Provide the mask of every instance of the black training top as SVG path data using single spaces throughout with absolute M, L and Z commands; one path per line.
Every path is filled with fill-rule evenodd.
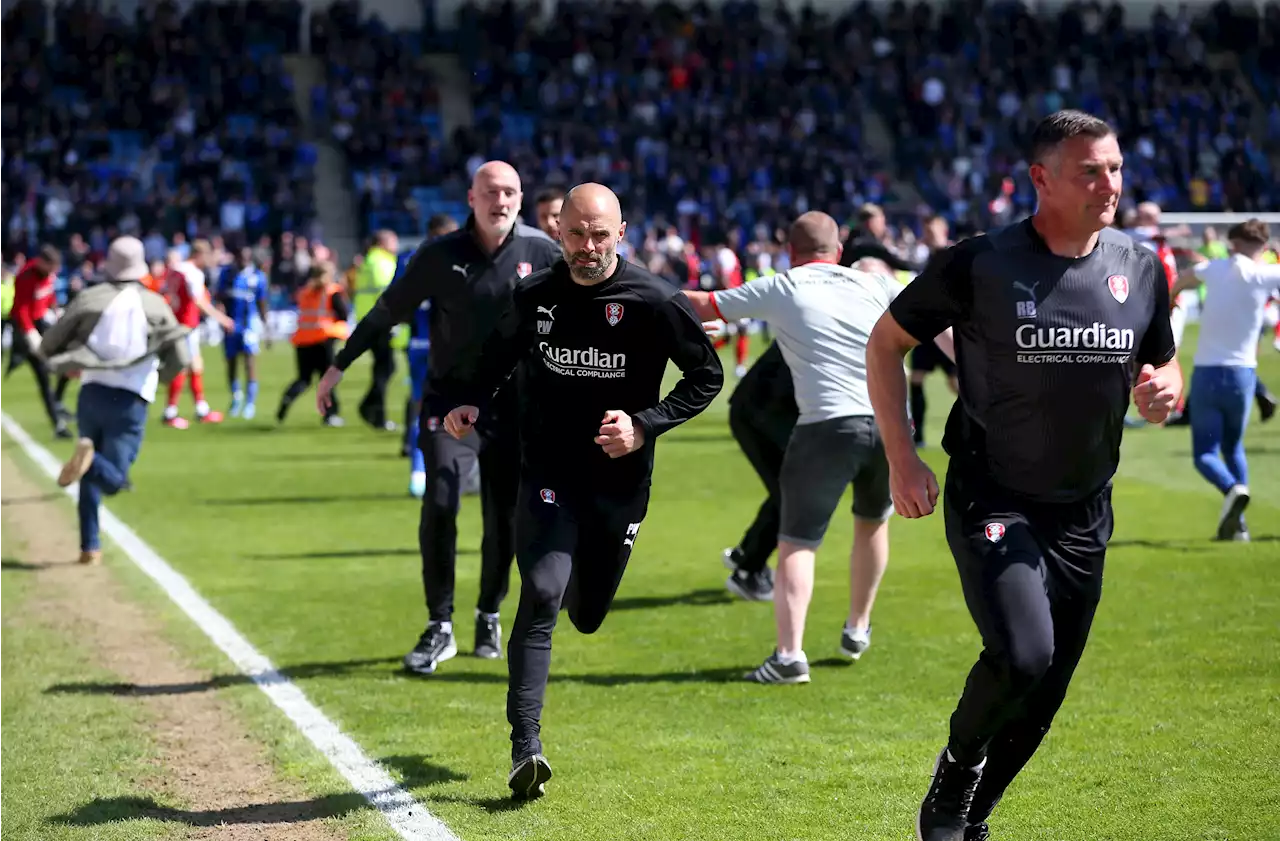
M 563 259 L 549 269 L 528 277 L 518 285 L 511 306 L 485 344 L 473 379 L 432 406 L 441 415 L 457 405 L 474 404 L 484 412 L 490 398 L 520 362 L 521 451 L 526 475 L 540 481 L 571 480 L 600 481 L 617 490 L 642 486 L 650 478 L 656 436 L 705 411 L 720 390 L 724 379 L 720 361 L 686 297 L 662 279 L 638 266 L 621 260 L 610 278 L 594 286 L 575 284 Z M 594 442 L 607 410 L 625 411 L 644 432 L 645 448 L 613 460 Z M 659 402 L 661 384 L 670 359 L 683 374 L 671 392 Z
M 958 466 L 979 471 L 997 485 L 1033 500 L 1064 503 L 1084 498 L 1108 484 L 1118 466 L 1121 435 L 1136 369 L 1143 364 L 1162 365 L 1174 357 L 1167 280 L 1155 254 L 1114 229 L 1104 229 L 1090 255 L 1075 259 L 1053 255 L 1029 219 L 964 241 L 935 254 L 925 272 L 904 289 L 889 309 L 900 325 L 923 344 L 951 325 L 954 329 L 960 396 L 948 420 L 942 445 Z
M 462 228 L 421 244 L 403 271 L 383 292 L 372 310 L 361 320 L 343 349 L 338 354 L 334 365 L 344 370 L 369 348 L 380 330 L 411 320 L 421 304 L 430 298 L 430 348 L 427 392 L 435 391 L 446 378 L 470 378 L 481 345 L 511 301 L 511 293 L 518 280 L 546 268 L 561 256 L 558 245 L 538 229 L 518 224 L 492 255 L 485 252 L 476 237 L 474 218 L 470 217 Z

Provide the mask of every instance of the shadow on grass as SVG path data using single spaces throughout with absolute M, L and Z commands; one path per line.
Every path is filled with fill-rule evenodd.
M 369 805 L 363 796 L 354 793 L 328 795 L 310 800 L 254 804 L 221 809 L 201 810 L 181 809 L 161 805 L 151 798 L 130 796 L 93 799 L 71 812 L 49 818 L 48 823 L 84 827 L 99 826 L 127 820 L 151 819 L 197 827 L 214 827 L 226 825 L 295 823 L 345 815 Z
M 681 594 L 669 595 L 624 597 L 615 599 L 611 608 L 613 611 L 624 610 L 653 609 L 676 606 L 712 606 L 730 604 L 734 600 L 724 588 L 705 588 Z
M 342 675 L 361 670 L 385 674 L 384 667 L 396 664 L 394 670 L 399 676 L 426 683 L 462 683 L 506 685 L 508 678 L 505 666 L 499 671 L 443 671 L 430 676 L 419 676 L 399 668 L 400 657 L 385 657 L 329 663 L 303 664 L 280 669 L 281 677 L 289 680 Z M 249 684 L 253 681 L 243 674 L 218 675 L 199 682 L 160 684 L 140 684 L 120 682 L 79 682 L 54 684 L 43 690 L 47 694 L 110 695 L 128 697 L 190 694 Z M 551 674 L 550 682 L 605 687 L 667 683 L 716 683 L 737 682 L 749 666 L 657 673 L 617 673 Z
M 1221 552 L 1228 542 L 1206 539 L 1175 540 L 1129 539 L 1113 540 L 1108 543 L 1108 549 L 1127 548 L 1142 548 L 1171 550 L 1190 553 Z M 1251 535 L 1250 543 L 1265 543 L 1280 542 L 1280 535 Z
M 43 503 L 57 500 L 65 495 L 59 492 L 48 492 L 43 494 L 28 496 L 10 497 L 0 500 L 0 506 L 5 507 L 18 506 Z
M 44 691 L 48 694 L 74 694 L 130 696 L 137 697 L 157 695 L 179 695 L 203 692 L 253 683 L 250 677 L 240 674 L 215 675 L 207 680 L 198 682 L 142 685 L 133 683 L 87 682 L 61 683 L 50 686 Z M 343 675 L 360 670 L 400 663 L 400 657 L 384 657 L 334 662 L 300 664 L 278 670 L 283 679 L 293 680 L 334 675 Z
M 399 773 L 404 787 L 411 789 L 423 788 L 440 784 L 465 781 L 469 779 L 468 775 L 456 772 L 446 766 L 431 762 L 427 755 L 397 755 L 385 757 L 379 760 L 384 766 Z
M 244 559 L 257 561 L 294 560 L 354 559 L 385 556 L 420 556 L 419 547 L 411 548 L 377 549 L 363 549 L 286 553 L 273 553 L 244 555 Z M 458 547 L 457 555 L 478 555 L 478 549 L 467 547 Z
M 7 571 L 14 571 L 35 572 L 65 566 L 79 566 L 78 561 L 72 560 L 57 562 L 37 562 L 33 563 L 12 558 L 4 558 L 0 563 L 0 569 Z
M 568 683 L 601 687 L 612 687 L 632 685 L 698 683 L 723 683 L 736 682 L 753 667 L 743 666 L 672 672 L 648 673 L 611 673 L 557 674 L 553 671 L 549 678 L 549 683 Z M 445 671 L 429 676 L 420 676 L 405 672 L 406 678 L 432 683 L 508 684 L 508 677 L 505 669 L 501 672 L 477 672 Z
M 510 796 L 492 797 L 468 797 L 452 795 L 437 795 L 424 798 L 428 803 L 446 803 L 460 805 L 480 809 L 491 814 L 495 814 L 521 810 L 536 802 L 527 800 L 514 800 Z

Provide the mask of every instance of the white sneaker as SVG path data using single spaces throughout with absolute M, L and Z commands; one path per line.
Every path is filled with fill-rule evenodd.
M 1242 484 L 1237 484 L 1230 489 L 1225 496 L 1217 529 L 1217 539 L 1225 541 L 1233 540 L 1240 529 L 1241 518 L 1250 500 L 1250 493 L 1248 487 Z

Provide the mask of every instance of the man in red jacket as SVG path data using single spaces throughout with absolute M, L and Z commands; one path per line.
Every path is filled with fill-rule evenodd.
M 68 413 L 51 389 L 48 370 L 43 360 L 37 354 L 42 334 L 52 326 L 55 320 L 55 276 L 61 264 L 61 253 L 52 245 L 44 245 L 40 252 L 23 266 L 15 277 L 14 300 L 10 316 L 14 326 L 13 343 L 10 371 L 25 359 L 33 369 L 44 406 L 54 427 L 56 438 L 71 438 L 67 424 Z

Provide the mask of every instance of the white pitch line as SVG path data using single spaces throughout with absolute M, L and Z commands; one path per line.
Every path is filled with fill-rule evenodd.
M 348 781 L 354 790 L 364 796 L 405 841 L 460 841 L 456 835 L 396 783 L 380 765 L 364 754 L 358 745 L 306 698 L 305 694 L 285 676 L 193 588 L 191 584 L 120 519 L 103 506 L 100 517 L 101 528 L 143 572 L 155 581 L 165 592 L 230 659 L 241 672 L 251 679 Z M 0 412 L 3 428 L 47 476 L 56 479 L 62 464 L 8 415 Z M 73 485 L 65 491 L 75 499 L 78 486 Z

